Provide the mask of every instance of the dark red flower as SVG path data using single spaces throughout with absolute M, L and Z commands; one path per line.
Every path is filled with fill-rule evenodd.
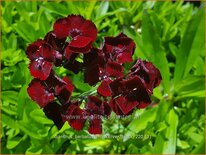
M 66 37 L 64 38 L 60 38 L 62 39 L 57 38 L 57 37 L 53 31 L 49 31 L 51 32 L 48 32 L 44 38 L 45 41 L 52 46 L 53 49 L 60 52 L 62 54 L 63 54 L 65 47 L 66 42 L 64 41 L 66 41 Z
M 54 55 L 56 59 L 55 61 L 55 65 L 57 66 L 61 66 L 62 65 L 63 57 L 64 52 L 66 44 L 68 44 L 64 41 L 66 41 L 66 38 L 61 39 L 57 38 L 53 31 L 51 31 L 48 33 L 47 34 L 44 39 L 55 51 L 54 54 L 56 55 Z
M 55 95 L 63 105 L 68 103 L 70 100 L 71 95 L 74 89 L 74 87 L 71 81 L 68 77 L 63 77 L 62 79 L 58 77 L 52 72 L 48 78 L 47 78 L 45 82 L 50 89 L 52 89 Z
M 97 34 L 97 30 L 95 24 L 89 20 L 84 19 L 82 16 L 78 15 L 69 15 L 68 17 L 57 20 L 54 24 L 54 32 L 58 39 L 70 37 L 71 39 L 71 40 L 67 46 L 65 51 L 65 55 L 69 55 L 67 53 L 73 51 L 71 52 L 80 53 L 84 53 L 88 52 L 91 47 L 92 43 L 95 41 Z
M 84 65 L 86 69 L 85 72 L 85 82 L 90 83 L 88 84 L 92 85 L 96 84 L 98 81 L 102 80 L 102 85 L 101 83 L 98 89 L 98 93 L 104 96 L 107 96 L 110 95 L 103 90 L 108 89 L 108 81 L 112 81 L 111 80 L 110 78 L 112 77 L 116 78 L 123 77 L 123 66 L 115 62 L 108 62 L 106 58 L 105 59 L 105 55 L 101 50 L 94 48 L 93 48 L 90 53 L 85 54 L 84 57 Z
M 135 107 L 140 108 L 144 108 L 150 104 L 151 103 L 149 94 L 146 89 L 144 84 L 138 76 L 135 76 L 128 79 L 121 79 L 115 80 L 115 81 L 110 83 L 110 87 L 112 92 L 112 100 L 110 101 L 110 105 L 114 112 L 118 115 L 128 115 Z
M 153 92 L 153 88 L 157 87 L 160 83 L 162 79 L 160 72 L 151 62 L 143 61 L 140 59 L 139 58 L 135 65 L 131 68 L 129 75 L 129 76 L 133 76 L 136 75 L 140 77 L 144 82 L 150 94 L 151 93 Z
M 120 63 L 132 62 L 132 56 L 135 50 L 135 44 L 133 40 L 125 35 L 126 34 L 120 33 L 118 36 L 114 37 L 105 37 L 104 42 L 103 48 L 102 49 L 106 56 L 109 61 Z
M 59 19 L 54 23 L 53 30 L 47 33 L 43 40 L 39 39 L 27 47 L 26 53 L 31 62 L 30 61 L 29 67 L 31 74 L 34 78 L 29 85 L 27 91 L 32 100 L 36 101 L 43 110 L 48 118 L 52 120 L 56 126 L 60 129 L 66 120 L 72 128 L 76 130 L 82 130 L 88 118 L 89 124 L 89 133 L 94 134 L 102 134 L 102 118 L 110 115 L 112 110 L 118 115 L 130 115 L 135 108 L 145 108 L 151 103 L 150 96 L 154 88 L 159 85 L 162 78 L 158 69 L 151 63 L 146 61 L 138 60 L 136 64 L 132 67 L 127 75 L 124 75 L 124 63 L 131 62 L 135 49 L 135 44 L 133 40 L 122 33 L 115 37 L 105 37 L 103 45 L 101 49 L 94 48 L 92 45 L 97 36 L 97 30 L 95 24 L 79 15 L 69 15 L 68 17 Z M 53 65 L 57 66 L 61 66 L 75 73 L 84 72 L 84 79 L 89 85 L 94 85 L 101 81 L 96 94 L 102 98 L 94 96 L 88 96 L 84 109 L 81 108 L 80 104 L 85 102 L 85 97 L 83 94 L 80 100 L 74 101 L 72 97 L 72 92 L 75 90 L 71 80 L 67 77 L 60 78 L 55 73 L 56 68 L 53 69 Z
M 101 50 L 100 50 L 96 48 L 92 48 L 89 53 L 84 54 L 83 60 L 84 64 L 83 64 L 85 69 L 84 80 L 91 85 L 93 85 L 97 83 L 100 79 L 101 68 L 105 68 L 104 67 L 106 63 L 104 56 L 104 55 Z
M 109 106 L 106 102 L 104 102 L 98 98 L 94 96 L 88 96 L 88 100 L 86 106 L 87 117 L 88 115 L 89 117 L 89 130 L 88 128 L 89 133 L 94 134 L 101 134 L 102 132 L 102 128 L 101 121 L 102 123 L 101 116 L 109 116 L 111 112 L 111 110 Z
M 56 53 L 49 44 L 46 43 L 42 40 L 38 40 L 32 44 L 29 45 L 26 52 L 28 57 L 31 61 L 29 65 L 30 72 L 32 76 L 41 80 L 45 80 L 49 75 L 53 66 L 53 62 L 55 62 L 55 53 Z
M 42 109 L 43 108 L 48 104 L 48 103 L 53 101 L 54 99 L 54 93 L 50 90 L 47 88 L 48 87 L 44 84 L 45 83 L 37 79 L 33 79 L 29 85 L 28 89 L 27 90 L 28 93 L 32 100 L 36 101 Z
M 69 105 L 67 110 L 66 113 L 63 113 L 62 116 L 63 121 L 68 121 L 69 125 L 74 129 L 77 130 L 81 130 L 84 126 L 86 120 L 84 116 L 85 116 L 84 112 L 85 114 L 84 110 L 79 107 L 79 102 L 70 102 L 70 105 Z

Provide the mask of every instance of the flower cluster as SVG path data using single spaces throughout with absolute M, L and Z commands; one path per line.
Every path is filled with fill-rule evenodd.
M 153 89 L 159 85 L 161 80 L 161 75 L 159 71 L 151 62 L 143 61 L 140 59 L 132 66 L 128 73 L 125 73 L 123 65 L 133 61 L 132 56 L 135 50 L 135 44 L 133 40 L 122 33 L 115 37 L 105 37 L 102 47 L 99 49 L 92 46 L 97 36 L 97 29 L 94 23 L 78 15 L 69 15 L 68 17 L 59 19 L 54 23 L 53 30 L 47 34 L 44 39 L 39 39 L 27 47 L 26 52 L 27 55 L 30 60 L 29 68 L 31 74 L 34 78 L 29 85 L 27 91 L 32 100 L 36 101 L 43 110 L 48 118 L 52 119 L 56 126 L 60 129 L 66 120 L 74 130 L 81 130 L 84 126 L 87 119 L 89 123 L 89 133 L 94 134 L 102 134 L 102 117 L 110 115 L 112 111 L 118 115 L 130 115 L 135 108 L 146 108 L 151 102 L 150 97 L 153 91 Z M 84 81 L 91 85 L 99 85 L 95 96 L 88 96 L 86 100 L 85 105 L 81 105 L 81 100 L 74 100 L 72 97 L 72 92 L 74 91 L 75 87 L 70 79 L 66 77 L 61 78 L 56 75 L 53 68 L 54 66 L 59 67 L 63 66 L 65 68 L 75 73 L 84 72 Z M 77 58 L 83 55 L 82 62 L 77 61 Z

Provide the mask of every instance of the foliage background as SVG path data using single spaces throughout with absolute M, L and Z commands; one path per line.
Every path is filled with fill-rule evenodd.
M 150 154 L 159 153 L 205 153 L 205 127 L 205 107 L 204 103 L 205 93 L 205 63 L 204 12 L 204 2 L 199 6 L 195 6 L 191 3 L 175 2 L 159 2 L 151 1 L 145 2 L 125 1 L 97 1 L 93 0 L 92 2 L 67 1 L 43 2 L 21 2 L 2 2 L 1 8 L 2 12 L 1 22 L 2 32 L 1 73 L 1 119 L 2 123 L 1 140 L 1 153 L 13 154 L 20 153 L 63 153 L 67 154 L 76 153 L 144 153 Z M 139 116 L 138 120 L 133 118 L 113 120 L 104 120 L 103 127 L 104 131 L 103 135 L 122 135 L 126 137 L 122 138 L 101 138 L 101 136 L 93 136 L 88 134 L 86 128 L 80 132 L 74 132 L 66 122 L 60 132 L 54 125 L 52 121 L 46 118 L 35 102 L 31 101 L 26 92 L 27 87 L 32 78 L 27 67 L 29 62 L 25 54 L 25 49 L 28 44 L 39 38 L 43 38 L 46 33 L 52 29 L 52 24 L 57 18 L 66 16 L 69 14 L 80 14 L 86 18 L 92 20 L 96 25 L 99 31 L 97 45 L 102 42 L 102 36 L 112 36 L 116 35 L 122 31 L 134 40 L 137 46 L 134 59 L 140 57 L 153 62 L 161 71 L 163 78 L 162 84 L 155 89 L 153 97 L 154 102 L 153 105 L 143 110 L 137 110 L 133 116 Z M 62 76 L 66 74 L 72 79 L 76 87 L 74 97 L 93 88 L 83 83 L 81 74 L 75 75 L 61 68 L 57 70 L 58 74 Z M 91 137 L 86 139 L 81 138 L 73 139 L 63 138 L 63 136 L 90 136 Z M 132 64 L 128 64 L 124 67 L 128 68 Z M 150 134 L 151 138 L 145 137 Z M 140 138 L 141 134 L 145 138 Z M 54 138 L 58 136 L 62 136 L 59 138 Z

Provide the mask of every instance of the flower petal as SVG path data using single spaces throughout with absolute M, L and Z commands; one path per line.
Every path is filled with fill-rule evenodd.
M 89 52 L 90 48 L 91 50 L 92 39 L 88 37 L 83 36 L 79 36 L 77 37 L 70 42 L 68 46 L 69 46 L 69 47 L 73 52 L 80 53 L 85 53 Z
M 122 111 L 117 104 L 115 100 L 116 99 L 111 99 L 110 103 L 109 104 L 112 110 L 118 115 L 124 115 Z
M 38 40 L 29 45 L 26 50 L 27 57 L 31 60 L 34 60 L 39 57 L 39 52 L 38 51 L 40 47 L 44 42 L 42 39 L 38 39 Z
M 82 71 L 82 67 L 83 67 L 81 62 L 77 61 L 76 58 L 80 55 L 76 53 L 70 53 L 69 57 L 68 55 L 69 58 L 65 64 L 64 63 L 64 68 L 65 68 L 75 73 L 76 75 L 81 69 Z
M 92 96 L 88 96 L 88 100 L 86 106 L 86 110 L 89 115 L 98 114 L 102 114 L 103 113 L 100 108 L 102 104 L 101 98 L 100 100 L 98 97 Z
M 112 94 L 111 89 L 109 85 L 112 81 L 108 79 L 109 80 L 103 80 L 102 82 L 97 89 L 97 92 L 101 95 L 105 97 L 111 96 Z
M 118 54 L 117 59 L 117 61 L 120 63 L 132 62 L 133 61 L 132 56 L 133 55 L 129 52 L 125 52 Z
M 36 101 L 39 105 L 39 106 L 43 108 L 44 107 L 50 102 L 54 100 L 54 94 L 48 90 L 47 89 L 46 85 L 41 81 L 37 79 L 33 79 L 29 85 L 29 86 L 27 90 L 28 93 L 32 100 Z
M 80 109 L 79 107 L 75 105 L 73 105 L 69 106 L 69 107 L 66 115 L 63 115 L 64 119 L 66 118 L 69 123 L 69 124 L 73 129 L 77 130 L 81 130 L 84 126 L 85 122 L 84 115 L 84 110 Z
M 86 68 L 84 76 L 84 81 L 89 84 L 92 85 L 96 84 L 99 80 L 99 65 L 94 65 L 92 66 L 91 66 L 87 68 Z
M 97 36 L 97 29 L 95 25 L 92 21 L 88 20 L 86 20 L 82 26 L 81 25 L 80 29 L 82 32 L 82 34 L 83 36 L 91 38 L 91 41 L 94 42 Z
M 56 102 L 51 102 L 49 103 L 45 106 L 43 110 L 45 114 L 49 119 L 53 120 L 54 124 L 59 128 L 57 129 L 61 129 L 61 127 L 62 127 L 64 123 L 61 116 L 61 106 Z
M 121 66 L 119 63 L 113 62 L 108 62 L 107 65 L 106 70 L 109 74 L 111 77 L 117 77 L 118 78 L 123 76 L 124 75 L 123 70 L 122 64 Z
M 114 97 L 118 96 L 123 93 L 123 86 L 121 82 L 121 81 L 124 79 L 120 78 L 115 80 L 110 83 L 110 87 L 112 91 L 112 96 Z
M 108 103 L 106 102 L 102 102 L 101 107 L 100 108 L 103 116 L 109 116 L 111 113 L 111 109 Z
M 69 102 L 71 95 L 73 91 L 74 87 L 72 84 L 71 80 L 67 77 L 64 77 L 63 80 L 65 83 L 65 85 L 57 85 L 55 88 L 55 93 L 57 96 L 57 97 L 61 103 L 61 104 L 65 104 Z
M 54 32 L 52 31 L 51 31 L 47 33 L 44 39 L 47 43 L 51 45 L 53 49 L 61 53 L 62 54 L 63 53 L 63 49 L 66 39 L 66 38 L 61 39 L 57 38 Z
M 54 62 L 55 60 L 55 52 L 49 44 L 43 43 L 45 44 L 42 44 L 39 48 L 39 52 L 41 56 L 45 61 Z
M 140 77 L 144 82 L 147 88 L 150 93 L 151 95 L 153 91 L 153 88 L 157 87 L 160 83 L 162 79 L 160 72 L 151 62 L 143 61 L 140 59 L 138 59 L 138 61 L 136 63 L 130 70 L 129 76 L 133 76 L 136 75 Z
M 102 123 L 101 119 L 97 118 L 92 118 L 94 119 L 90 119 L 89 124 L 89 129 L 88 130 L 90 134 L 101 134 L 102 132 Z
M 123 113 L 125 115 L 126 115 L 134 109 L 139 103 L 136 101 L 131 102 L 126 99 L 122 96 L 121 96 L 115 99 L 116 104 L 119 106 L 119 107 Z
M 135 44 L 133 40 L 125 35 L 125 34 L 122 33 L 115 37 L 105 37 L 104 40 L 104 44 L 102 49 L 105 54 L 106 52 L 107 59 L 111 61 L 115 61 L 119 63 L 131 62 L 132 60 L 132 55 L 134 54 L 135 48 Z
M 52 69 L 52 65 L 53 67 L 52 63 L 45 61 L 41 59 L 40 60 L 32 61 L 31 62 L 29 65 L 30 72 L 32 76 L 41 80 L 46 80 L 50 73 Z

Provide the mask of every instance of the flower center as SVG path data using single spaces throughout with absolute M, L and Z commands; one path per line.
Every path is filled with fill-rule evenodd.
M 83 33 L 79 30 L 75 28 L 76 29 L 72 29 L 69 33 L 69 34 L 73 39 L 78 36 L 82 34 Z

